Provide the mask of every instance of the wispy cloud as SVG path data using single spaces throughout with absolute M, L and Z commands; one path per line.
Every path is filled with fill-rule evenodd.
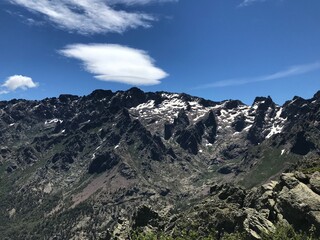
M 30 88 L 34 88 L 39 86 L 39 83 L 34 82 L 32 79 L 32 78 L 26 76 L 20 75 L 15 75 L 8 77 L 6 81 L 1 85 L 0 94 L 6 94 L 10 92 L 14 91 L 17 89 L 21 89 L 25 90 Z
M 164 0 L 112 0 L 108 1 L 104 0 L 7 0 L 14 4 L 23 7 L 32 12 L 42 15 L 57 27 L 82 34 L 89 34 L 113 32 L 121 33 L 130 28 L 145 27 L 150 27 L 152 22 L 156 20 L 152 15 L 139 12 L 130 12 L 113 8 L 112 4 L 124 4 L 129 5 L 153 3 L 166 1 Z M 174 0 L 165 0 L 168 1 L 176 1 Z
M 95 78 L 104 81 L 108 81 L 124 83 L 132 85 L 152 85 L 159 84 L 161 80 L 169 75 L 161 69 L 156 67 L 154 64 L 154 60 L 145 51 L 114 44 L 74 44 L 66 46 L 63 50 L 58 51 L 64 56 L 77 59 L 83 62 L 85 70 L 93 74 Z
M 36 21 L 34 18 L 31 18 L 24 15 L 19 12 L 15 11 L 7 10 L 5 12 L 11 15 L 16 18 L 21 18 L 19 19 L 27 25 L 32 26 L 40 26 L 45 24 L 45 22 L 37 19 Z
M 258 82 L 270 81 L 273 80 L 286 78 L 304 74 L 307 73 L 318 70 L 320 69 L 320 62 L 316 62 L 314 63 L 292 66 L 284 70 L 267 75 L 260 76 L 251 78 L 240 78 L 228 79 L 220 81 L 215 82 L 210 84 L 206 84 L 201 86 L 199 86 L 195 89 L 213 88 L 222 87 L 235 86 L 253 83 Z
M 8 94 L 10 92 L 6 90 L 0 90 L 0 95 L 4 94 Z
M 177 2 L 180 0 L 109 0 L 108 3 L 112 5 L 117 4 L 134 5 L 143 5 L 155 3 L 159 3 L 172 2 Z
M 251 5 L 255 3 L 261 2 L 265 2 L 267 0 L 245 0 L 238 6 L 241 7 L 245 7 Z

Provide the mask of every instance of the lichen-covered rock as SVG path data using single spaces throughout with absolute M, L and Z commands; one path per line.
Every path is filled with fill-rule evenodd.
M 320 196 L 309 188 L 306 184 L 298 181 L 294 176 L 294 174 L 283 174 L 281 179 L 283 186 L 282 190 L 278 193 L 277 202 L 277 206 L 278 210 L 289 223 L 301 229 L 308 230 L 313 225 L 319 233 L 320 229 L 319 215 L 320 209 Z
M 266 218 L 265 214 L 261 213 L 260 213 L 254 209 L 250 208 L 248 208 L 244 210 L 244 211 L 246 215 L 246 218 L 243 223 L 244 228 L 247 233 L 254 239 L 261 239 L 261 234 L 266 234 L 271 233 L 275 231 L 275 227 L 273 223 Z
M 318 194 L 320 194 L 320 174 L 319 172 L 315 172 L 315 173 L 311 175 L 310 180 L 310 185 L 312 190 Z

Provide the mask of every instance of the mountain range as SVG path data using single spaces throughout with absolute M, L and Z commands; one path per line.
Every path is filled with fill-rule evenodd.
M 181 93 L 157 92 L 144 92 L 136 87 L 125 91 L 96 90 L 87 96 L 63 95 L 36 101 L 17 99 L 0 102 L 0 231 L 4 239 L 128 239 L 132 231 L 160 230 L 172 235 L 178 235 L 179 229 L 190 228 L 205 235 L 214 228 L 219 236 L 225 232 L 244 231 L 253 239 L 259 239 L 262 232 L 272 232 L 277 221 L 285 221 L 299 230 L 307 230 L 312 226 L 320 236 L 320 150 L 320 91 L 309 100 L 296 96 L 279 107 L 270 97 L 257 97 L 250 107 L 238 100 L 228 100 L 217 102 Z

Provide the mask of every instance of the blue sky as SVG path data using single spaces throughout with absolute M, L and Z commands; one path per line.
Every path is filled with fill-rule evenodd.
M 255 96 L 271 96 L 276 103 L 280 104 L 296 95 L 309 98 L 320 89 L 320 0 L 314 0 L 180 0 L 12 0 L 1 0 L 0 5 L 0 101 L 15 98 L 38 99 L 57 96 L 63 93 L 85 95 L 97 89 L 125 90 L 133 86 L 137 86 L 145 91 L 161 91 L 182 92 L 214 100 L 239 99 L 250 105 Z

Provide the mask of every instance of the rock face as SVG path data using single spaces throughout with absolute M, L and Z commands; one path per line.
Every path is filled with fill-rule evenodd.
M 294 143 L 291 149 L 292 152 L 296 154 L 303 155 L 305 155 L 309 153 L 310 151 L 315 149 L 315 147 L 314 143 L 308 140 L 307 139 L 303 132 L 299 132 L 294 140 Z
M 320 199 L 320 195 L 316 192 L 312 190 L 313 186 L 311 182 L 318 174 L 318 172 L 310 176 L 306 176 L 300 172 L 296 172 L 294 173 L 285 173 L 281 175 L 279 182 L 273 182 L 262 186 L 260 190 L 255 193 L 253 199 L 257 199 L 249 202 L 249 206 L 254 206 L 260 213 L 262 212 L 266 213 L 265 217 L 273 222 L 282 221 L 286 221 L 296 228 L 306 231 L 313 227 L 314 227 L 318 235 L 320 234 L 320 220 L 319 215 Z M 304 184 L 305 181 L 309 182 L 310 180 L 310 184 Z
M 273 223 L 266 218 L 264 213 L 259 212 L 254 209 L 250 208 L 246 209 L 245 210 L 246 218 L 243 223 L 244 230 L 253 238 L 256 239 L 261 239 L 261 234 L 269 233 L 275 231 L 275 227 Z
M 316 173 L 312 174 L 309 180 L 311 188 L 315 193 L 320 194 L 320 173 L 318 172 L 314 172 Z M 304 181 L 308 181 L 308 179 L 307 178 L 302 178 L 307 180 Z
M 90 174 L 97 173 L 101 173 L 111 169 L 119 163 L 119 159 L 117 155 L 107 153 L 103 153 L 103 154 L 96 156 L 94 158 L 90 164 L 89 167 L 88 171 Z
M 279 196 L 277 200 L 277 206 L 279 211 L 288 222 L 296 227 L 306 230 L 313 226 L 315 227 L 318 234 L 320 233 L 320 196 L 315 192 L 311 190 L 309 186 L 301 182 L 296 178 L 295 179 L 294 174 L 283 174 L 281 178 L 281 182 L 283 185 L 283 189 L 279 192 Z
M 262 142 L 265 138 L 264 131 L 265 127 L 268 123 L 266 120 L 274 117 L 276 112 L 276 106 L 275 104 L 270 97 L 266 98 L 261 97 L 257 97 L 254 101 L 253 106 L 256 110 L 256 115 L 253 123 L 252 126 L 249 131 L 247 136 L 248 140 L 254 144 L 258 144 Z
M 234 186 L 228 184 L 224 185 L 215 185 L 211 187 L 209 199 L 194 206 L 184 214 L 177 219 L 174 225 L 176 229 L 187 226 L 196 231 L 201 231 L 205 228 L 209 233 L 211 228 L 217 231 L 217 238 L 222 231 L 231 233 L 237 230 L 246 232 L 249 239 L 261 239 L 263 235 L 274 232 L 276 224 L 280 223 L 285 224 L 290 224 L 297 229 L 307 231 L 313 227 L 316 235 L 320 237 L 320 218 L 319 214 L 320 200 L 320 195 L 312 190 L 312 179 L 318 176 L 319 173 L 307 176 L 300 172 L 282 174 L 279 181 L 272 181 L 252 190 L 247 190 Z M 311 181 L 309 185 L 300 181 L 301 177 L 305 180 Z
M 318 230 L 318 215 L 317 198 L 320 188 L 318 171 L 320 124 L 320 92 L 308 100 L 297 97 L 281 106 L 276 105 L 271 98 L 258 97 L 250 107 L 237 100 L 217 102 L 187 95 L 164 92 L 146 93 L 135 87 L 126 91 L 97 90 L 85 97 L 63 94 L 56 98 L 48 98 L 38 101 L 16 100 L 0 101 L 0 203 L 0 230 L 3 238 L 18 239 L 79 239 L 94 235 L 96 239 L 113 238 L 126 238 L 123 233 L 128 233 L 133 226 L 172 229 L 179 225 L 172 214 L 180 209 L 189 209 L 190 215 L 198 219 L 199 231 L 205 233 L 208 221 L 199 220 L 209 215 L 210 225 L 220 233 L 243 229 L 256 238 L 264 231 L 272 231 L 272 224 L 284 218 L 297 227 L 307 228 L 313 223 Z M 254 190 L 246 190 L 232 185 L 237 183 L 247 187 L 262 185 L 270 178 L 277 178 L 282 172 L 300 164 L 309 174 L 283 175 L 280 181 Z M 193 212 L 190 209 L 207 197 L 211 200 L 203 204 L 209 208 Z M 312 197 L 312 200 L 303 199 L 304 194 Z M 290 213 L 299 216 L 292 221 Z M 142 219 L 145 213 L 151 218 Z M 166 216 L 171 222 L 166 226 Z

